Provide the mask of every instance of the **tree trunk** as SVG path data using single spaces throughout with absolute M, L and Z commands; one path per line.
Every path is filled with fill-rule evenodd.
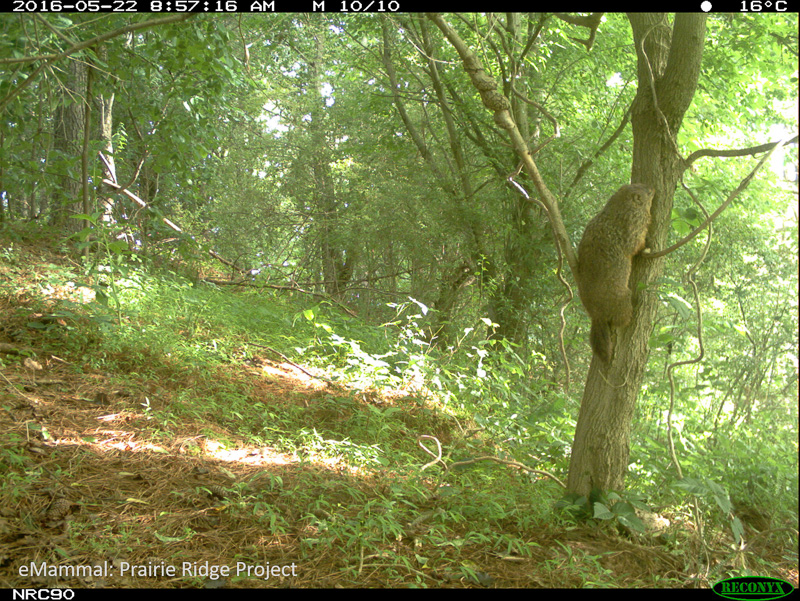
M 54 122 L 54 150 L 59 151 L 60 155 L 57 159 L 62 165 L 61 183 L 55 190 L 51 199 L 52 223 L 70 233 L 80 230 L 80 222 L 76 220 L 68 220 L 69 216 L 79 212 L 81 206 L 82 186 L 80 180 L 80 162 L 85 116 L 85 101 L 84 94 L 86 87 L 87 70 L 85 64 L 76 60 L 70 60 L 61 101 L 56 110 Z
M 96 100 L 98 107 L 100 130 L 100 138 L 103 148 L 103 153 L 106 157 L 108 161 L 112 179 L 117 180 L 114 155 L 113 140 L 113 108 L 115 97 L 113 89 L 98 93 Z M 103 220 L 107 222 L 113 221 L 114 198 L 110 196 L 103 199 Z M 97 54 L 101 61 L 107 62 L 108 54 L 108 46 L 104 44 L 98 47 Z
M 524 349 L 528 346 L 532 304 L 536 280 L 542 277 L 541 239 L 551 240 L 551 232 L 546 216 L 539 211 L 533 211 L 530 202 L 515 190 L 506 192 L 510 198 L 508 202 L 509 210 L 505 217 L 508 228 L 503 251 L 502 284 L 495 287 L 489 302 L 489 316 L 498 326 L 489 337 L 495 339 L 507 339 Z M 508 75 L 502 82 L 504 95 L 509 99 L 514 120 L 521 135 L 532 146 L 537 146 L 541 133 L 541 113 L 531 107 L 512 91 L 512 81 L 518 91 L 540 102 L 545 102 L 538 97 L 540 82 L 538 73 L 519 56 L 523 48 L 531 49 L 527 44 L 531 32 L 530 27 L 536 17 L 533 13 L 522 19 L 522 13 L 507 13 L 505 26 L 514 43 L 509 46 L 515 50 L 508 52 Z M 519 157 L 511 154 L 507 172 L 511 172 Z
M 475 269 L 466 260 L 450 269 L 443 269 L 440 277 L 438 293 L 436 299 L 431 305 L 435 312 L 432 327 L 432 333 L 438 345 L 443 348 L 454 342 L 454 333 L 452 325 L 453 315 L 460 291 L 465 287 L 472 284 L 476 279 L 474 275 Z
M 311 171 L 313 175 L 313 185 L 312 198 L 315 209 L 321 255 L 321 265 L 324 292 L 333 298 L 341 300 L 346 287 L 352 278 L 357 258 L 357 247 L 353 244 L 347 244 L 348 236 L 343 231 L 343 217 L 341 203 L 337 197 L 336 182 L 331 166 L 334 161 L 330 133 L 326 128 L 327 115 L 325 107 L 324 82 L 324 37 L 320 32 L 316 37 L 314 58 L 309 63 L 309 89 L 315 93 L 310 101 L 311 118 L 308 129 L 310 135 L 311 161 Z
M 674 192 L 684 164 L 676 152 L 678 131 L 696 90 L 702 57 L 706 16 L 702 14 L 678 14 L 671 29 L 665 14 L 638 13 L 629 15 L 638 57 L 638 89 L 632 113 L 633 147 L 632 182 L 651 185 L 656 191 L 651 210 L 652 219 L 646 245 L 653 250 L 663 249 L 669 230 Z M 594 355 L 589 370 L 572 449 L 568 486 L 570 490 L 587 496 L 592 489 L 622 490 L 628 461 L 630 434 L 636 399 L 646 368 L 649 336 L 656 316 L 658 299 L 652 287 L 663 271 L 663 260 L 634 257 L 630 282 L 633 293 L 633 318 L 630 325 L 617 331 L 613 361 L 607 367 Z

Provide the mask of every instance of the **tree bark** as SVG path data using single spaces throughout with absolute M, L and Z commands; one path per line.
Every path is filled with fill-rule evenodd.
M 80 178 L 80 165 L 81 149 L 84 130 L 85 102 L 84 94 L 86 87 L 87 70 L 84 63 L 73 60 L 68 65 L 66 82 L 64 82 L 62 98 L 56 110 L 54 122 L 54 149 L 60 153 L 58 160 L 62 165 L 61 183 L 54 192 L 51 199 L 52 218 L 53 224 L 71 233 L 80 230 L 80 222 L 76 220 L 68 220 L 69 215 L 80 212 L 82 189 Z
M 100 92 L 97 96 L 96 100 L 98 108 L 100 129 L 100 139 L 103 145 L 102 151 L 107 158 L 109 164 L 110 174 L 115 181 L 117 180 L 114 155 L 113 138 L 113 108 L 115 97 L 112 85 L 110 89 Z M 110 223 L 113 219 L 114 198 L 110 196 L 103 199 L 103 220 Z M 98 56 L 103 62 L 107 62 L 108 52 L 108 46 L 102 43 L 97 49 Z
M 505 217 L 508 228 L 503 249 L 502 275 L 498 279 L 503 284 L 495 287 L 489 302 L 489 316 L 498 326 L 489 337 L 495 339 L 506 339 L 526 349 L 529 342 L 529 333 L 532 316 L 531 309 L 537 280 L 543 277 L 542 271 L 544 264 L 541 255 L 542 240 L 550 240 L 551 233 L 546 214 L 533 209 L 530 201 L 514 190 L 507 190 L 510 197 L 508 203 L 509 209 Z M 510 40 L 508 54 L 508 75 L 502 83 L 504 95 L 508 97 L 511 104 L 511 113 L 521 136 L 535 147 L 540 139 L 542 115 L 521 99 L 512 89 L 512 81 L 518 90 L 528 96 L 535 96 L 540 90 L 539 74 L 524 59 L 524 54 L 534 48 L 538 34 L 531 29 L 535 18 L 542 24 L 541 18 L 531 13 L 524 20 L 521 13 L 507 13 L 505 17 L 505 29 Z M 519 157 L 511 156 L 504 176 L 513 171 L 513 165 Z
M 336 184 L 331 167 L 333 160 L 329 132 L 325 129 L 326 115 L 323 90 L 324 82 L 324 37 L 320 34 L 316 39 L 314 58 L 309 63 L 309 84 L 315 93 L 311 101 L 310 112 L 312 117 L 309 126 L 311 141 L 311 168 L 314 183 L 312 198 L 316 210 L 321 254 L 321 268 L 325 293 L 337 300 L 341 300 L 345 289 L 352 277 L 358 254 L 355 245 L 347 243 L 347 236 L 342 232 L 343 212 L 337 196 Z
M 634 140 L 631 182 L 651 185 L 656 191 L 651 210 L 652 219 L 646 245 L 653 250 L 663 248 L 668 235 L 674 193 L 684 164 L 677 150 L 677 134 L 697 87 L 702 57 L 706 17 L 702 14 L 678 14 L 671 29 L 665 14 L 629 14 L 638 58 L 638 89 L 632 112 L 632 124 Z M 657 313 L 658 299 L 651 289 L 663 270 L 663 258 L 653 259 L 634 257 L 630 282 L 633 293 L 633 318 L 630 325 L 617 331 L 614 358 L 607 368 L 597 357 L 593 357 L 586 383 L 574 440 L 567 486 L 570 491 L 585 495 L 598 488 L 605 491 L 622 490 L 629 457 L 629 442 L 636 400 L 646 368 L 649 336 Z

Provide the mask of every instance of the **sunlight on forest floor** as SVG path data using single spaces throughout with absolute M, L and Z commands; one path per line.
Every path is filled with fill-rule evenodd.
M 622 538 L 614 530 L 544 522 L 520 532 L 513 519 L 478 525 L 467 519 L 445 519 L 448 499 L 437 495 L 418 506 L 418 518 L 405 522 L 406 487 L 410 482 L 426 491 L 439 485 L 432 470 L 422 477 L 391 463 L 371 470 L 352 465 L 346 453 L 354 444 L 317 435 L 318 424 L 365 423 L 389 407 L 410 424 L 417 414 L 440 411 L 405 391 L 356 390 L 330 381 L 323 373 L 254 355 L 245 363 L 205 367 L 205 379 L 198 379 L 198 372 L 165 365 L 150 373 L 108 373 L 81 363 L 81 358 L 50 344 L 48 351 L 27 347 L 20 352 L 38 357 L 36 370 L 9 354 L 4 355 L 0 388 L 0 444 L 6 451 L 0 514 L 0 585 L 7 587 L 257 587 L 446 586 L 459 587 L 710 586 L 701 576 L 686 575 L 683 558 L 649 542 Z M 282 407 L 298 412 L 308 425 L 303 453 L 254 444 L 244 425 L 208 404 L 200 415 L 193 401 L 209 383 L 247 392 L 247 404 L 267 413 Z M 0 297 L 0 341 L 12 349 L 11 334 L 46 316 L 25 308 L 36 301 L 21 283 L 38 271 L 30 263 L 16 270 L 0 266 L 0 277 L 20 283 L 17 292 Z M 478 527 L 526 544 L 527 555 L 487 544 Z M 63 559 L 49 573 L 20 576 L 20 566 L 42 566 L 54 553 Z M 442 442 L 451 437 L 455 422 L 442 414 L 432 431 Z M 47 326 L 73 328 L 65 335 L 74 336 L 81 323 L 69 319 Z M 531 487 L 530 481 L 512 473 L 507 486 Z M 58 566 L 89 566 L 88 573 L 57 572 Z M 447 535 L 436 538 L 432 522 L 442 517 Z M 780 575 L 797 585 L 797 571 L 789 567 Z M 42 303 L 59 289 L 40 285 Z M 204 566 L 230 566 L 231 574 L 209 572 Z M 335 526 L 342 533 L 335 543 L 324 535 Z M 72 299 L 75 289 L 63 289 L 57 296 Z M 775 565 L 787 565 L 778 554 L 769 558 Z M 284 434 L 276 423 L 275 436 Z

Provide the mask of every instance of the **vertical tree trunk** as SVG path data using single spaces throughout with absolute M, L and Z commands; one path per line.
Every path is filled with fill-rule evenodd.
M 53 149 L 59 153 L 57 160 L 62 163 L 64 173 L 60 178 L 60 183 L 51 197 L 52 220 L 55 225 L 70 233 L 80 230 L 80 221 L 67 219 L 69 216 L 80 211 L 81 203 L 82 185 L 80 179 L 80 160 L 85 118 L 85 93 L 87 73 L 85 64 L 76 60 L 70 60 L 61 100 L 55 112 Z
M 100 127 L 100 139 L 102 143 L 102 151 L 108 160 L 112 177 L 116 182 L 116 174 L 113 143 L 113 107 L 115 98 L 115 94 L 113 90 L 98 93 L 97 99 Z M 103 221 L 110 221 L 113 219 L 112 215 L 114 203 L 113 197 L 108 197 L 102 200 L 103 206 Z M 107 62 L 108 53 L 108 49 L 107 45 L 100 45 L 97 50 L 98 57 L 102 62 Z
M 490 338 L 506 339 L 526 348 L 530 324 L 533 282 L 542 263 L 537 242 L 541 239 L 543 233 L 549 240 L 551 231 L 544 216 L 538 216 L 531 209 L 531 202 L 513 190 L 508 203 L 509 209 L 505 218 L 508 227 L 503 250 L 502 285 L 495 287 L 489 303 L 489 316 L 498 326 Z M 521 13 L 507 13 L 505 26 L 509 36 L 513 41 L 508 56 L 508 75 L 502 83 L 504 95 L 509 99 L 513 117 L 521 136 L 534 147 L 540 136 L 540 115 L 511 90 L 512 82 L 517 90 L 530 97 L 538 85 L 538 74 L 519 58 L 520 49 L 525 48 L 531 29 L 523 27 L 523 23 L 531 23 L 535 17 L 529 14 L 524 21 Z M 519 158 L 512 154 L 509 163 L 513 164 Z
M 671 28 L 664 14 L 633 13 L 629 15 L 638 57 L 638 89 L 632 112 L 633 146 L 632 182 L 647 184 L 656 189 L 651 210 L 652 222 L 648 233 L 647 246 L 655 250 L 663 248 L 668 234 L 674 192 L 683 167 L 681 158 L 676 154 L 678 131 L 696 90 L 702 57 L 706 16 L 702 14 L 678 14 Z M 657 313 L 657 296 L 650 288 L 663 271 L 663 260 L 634 257 L 629 287 L 633 290 L 633 319 L 630 325 L 617 331 L 614 358 L 607 367 L 593 356 L 585 388 L 573 444 L 568 482 L 569 490 L 587 495 L 592 489 L 622 490 L 628 462 L 630 435 L 636 400 L 647 362 L 649 336 Z
M 342 217 L 337 195 L 334 177 L 331 167 L 333 161 L 331 147 L 325 127 L 325 100 L 323 96 L 324 74 L 323 62 L 324 58 L 323 35 L 317 35 L 314 59 L 309 62 L 310 82 L 315 95 L 311 100 L 309 131 L 311 136 L 311 167 L 314 179 L 313 196 L 320 236 L 320 243 L 322 259 L 323 286 L 326 293 L 334 298 L 341 298 L 343 291 L 352 277 L 357 257 L 355 245 L 345 243 L 347 236 L 342 235 Z

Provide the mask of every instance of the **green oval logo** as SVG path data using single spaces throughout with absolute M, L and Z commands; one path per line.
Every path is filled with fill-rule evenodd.
M 758 600 L 762 601 L 781 598 L 793 592 L 794 588 L 789 582 L 780 579 L 767 577 L 742 577 L 723 580 L 716 583 L 712 588 L 715 593 L 728 599 L 739 600 Z

